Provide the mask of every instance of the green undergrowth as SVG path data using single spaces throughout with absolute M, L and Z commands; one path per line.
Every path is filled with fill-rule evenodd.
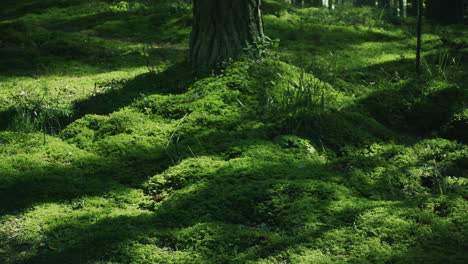
M 267 59 L 247 58 L 229 65 L 221 72 L 204 76 L 194 74 L 182 63 L 189 18 L 187 1 L 51 1 L 6 2 L 0 29 L 8 33 L 7 49 L 16 49 L 15 41 L 39 41 L 40 26 L 56 32 L 38 45 L 22 42 L 35 57 L 48 71 L 34 70 L 35 76 L 27 76 L 29 65 L 4 72 L 0 83 L 0 262 L 8 264 L 45 263 L 95 264 L 194 263 L 467 263 L 465 246 L 468 233 L 467 202 L 466 90 L 463 85 L 463 62 L 436 64 L 457 53 L 458 43 L 464 43 L 463 36 L 450 37 L 450 52 L 438 54 L 437 49 L 453 31 L 453 27 L 441 37 L 436 30 L 425 35 L 426 61 L 423 78 L 408 73 L 413 59 L 405 20 L 391 25 L 369 9 L 334 10 L 289 8 L 280 1 L 266 1 L 266 29 L 273 38 L 281 38 L 280 48 L 267 52 Z M 152 20 L 160 33 L 138 39 L 152 29 L 142 25 Z M 31 36 L 22 35 L 34 20 Z M 168 50 L 153 45 L 171 46 Z M 158 41 L 148 47 L 146 41 Z M 66 61 L 61 72 L 56 70 Z
M 359 110 L 361 103 L 293 66 L 275 61 L 261 61 L 234 63 L 222 73 L 197 80 L 185 92 L 177 94 L 160 93 L 136 98 L 133 103 L 108 115 L 87 115 L 73 122 L 60 132 L 59 138 L 30 133 L 1 132 L 0 139 L 4 147 L 1 153 L 2 249 L 9 254 L 1 256 L 6 263 L 155 263 L 278 263 L 286 261 L 293 263 L 430 263 L 463 263 L 466 258 L 462 249 L 466 232 L 466 146 L 446 139 L 433 138 L 410 145 L 399 144 L 396 134 Z M 291 133 L 309 135 L 304 139 Z M 305 126 L 299 120 L 310 122 Z
M 24 97 L 43 98 L 39 107 L 43 109 L 59 100 L 63 107 L 71 110 L 76 102 L 82 101 L 104 91 L 108 86 L 103 84 L 129 79 L 146 72 L 162 71 L 170 65 L 183 61 L 186 52 L 191 18 L 189 14 L 190 6 L 184 1 L 89 1 L 63 1 L 59 0 L 41 1 L 30 0 L 19 3 L 18 1 L 2 1 L 0 31 L 2 37 L 0 43 L 0 127 L 4 129 L 11 125 L 11 115 L 19 110 L 14 108 L 18 104 L 17 95 Z M 31 111 L 30 107 L 26 105 L 18 111 Z

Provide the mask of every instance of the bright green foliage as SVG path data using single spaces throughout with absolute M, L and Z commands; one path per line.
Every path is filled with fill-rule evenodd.
M 410 148 L 397 145 L 379 145 L 375 144 L 366 149 L 358 151 L 352 149 L 354 153 L 340 161 L 345 163 L 350 169 L 351 178 L 355 183 L 357 188 L 367 195 L 371 196 L 393 198 L 405 196 L 410 197 L 426 195 L 430 193 L 443 195 L 448 193 L 462 195 L 466 195 L 463 189 L 466 184 L 466 159 L 468 149 L 463 145 L 443 139 L 423 140 Z
M 267 58 L 247 57 L 226 67 L 221 73 L 196 77 L 182 64 L 190 23 L 189 1 L 30 1 L 7 1 L 2 12 L 7 20 L 0 23 L 7 49 L 0 48 L 4 70 L 0 79 L 0 263 L 138 264 L 155 263 L 409 263 L 467 263 L 465 246 L 468 235 L 467 171 L 466 120 L 465 62 L 435 66 L 443 58 L 467 52 L 458 47 L 468 41 L 453 27 L 442 33 L 436 28 L 424 36 L 427 64 L 425 76 L 419 81 L 412 76 L 413 42 L 406 28 L 407 20 L 392 25 L 370 9 L 331 10 L 315 9 L 290 10 L 280 1 L 266 0 L 266 30 L 269 37 L 282 39 L 279 48 L 266 53 Z M 51 109 L 68 111 L 44 118 L 49 124 L 43 129 L 40 114 Z M 449 52 L 438 54 L 438 46 L 447 44 Z M 33 57 L 32 64 L 24 63 L 26 57 Z M 23 53 L 15 45 L 27 45 Z M 33 71 L 36 77 L 25 76 Z

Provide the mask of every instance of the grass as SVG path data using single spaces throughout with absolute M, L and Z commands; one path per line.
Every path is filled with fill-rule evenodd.
M 0 142 L 0 263 L 28 263 L 332 263 L 466 263 L 467 214 L 466 77 L 466 26 L 439 28 L 428 24 L 424 38 L 425 74 L 419 80 L 413 73 L 414 55 L 411 19 L 389 22 L 384 13 L 365 8 L 340 10 L 292 9 L 277 1 L 266 1 L 265 27 L 269 37 L 281 39 L 280 46 L 261 59 L 246 58 L 227 67 L 222 73 L 195 77 L 183 63 L 190 29 L 190 10 L 187 1 L 30 1 L 4 1 L 1 8 Z

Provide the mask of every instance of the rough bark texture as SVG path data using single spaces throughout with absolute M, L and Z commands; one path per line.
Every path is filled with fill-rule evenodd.
M 193 67 L 200 69 L 209 69 L 216 68 L 222 62 L 229 59 L 237 59 L 247 47 L 253 46 L 256 41 L 264 37 L 262 19 L 261 4 L 261 0 L 193 0 L 193 6 L 194 22 L 191 36 L 189 61 Z

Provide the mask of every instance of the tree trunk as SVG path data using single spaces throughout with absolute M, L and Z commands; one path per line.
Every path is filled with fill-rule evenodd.
M 304 1 L 300 0 L 292 0 L 292 4 L 296 7 L 302 7 L 302 2 Z
M 408 17 L 407 16 L 407 0 L 400 0 L 400 16 L 404 18 Z
M 418 17 L 417 24 L 417 38 L 416 57 L 416 72 L 419 77 L 421 73 L 421 55 L 422 35 L 422 27 L 423 7 L 423 0 L 417 0 L 417 13 Z
M 395 16 L 399 16 L 399 0 L 392 0 L 391 3 L 392 10 L 391 11 L 394 17 Z
M 245 49 L 251 47 L 259 40 L 264 38 L 262 16 L 261 0 L 193 0 L 193 26 L 191 36 L 190 47 L 189 62 L 194 68 L 203 69 L 212 69 L 220 66 L 220 63 L 229 59 L 237 59 Z

